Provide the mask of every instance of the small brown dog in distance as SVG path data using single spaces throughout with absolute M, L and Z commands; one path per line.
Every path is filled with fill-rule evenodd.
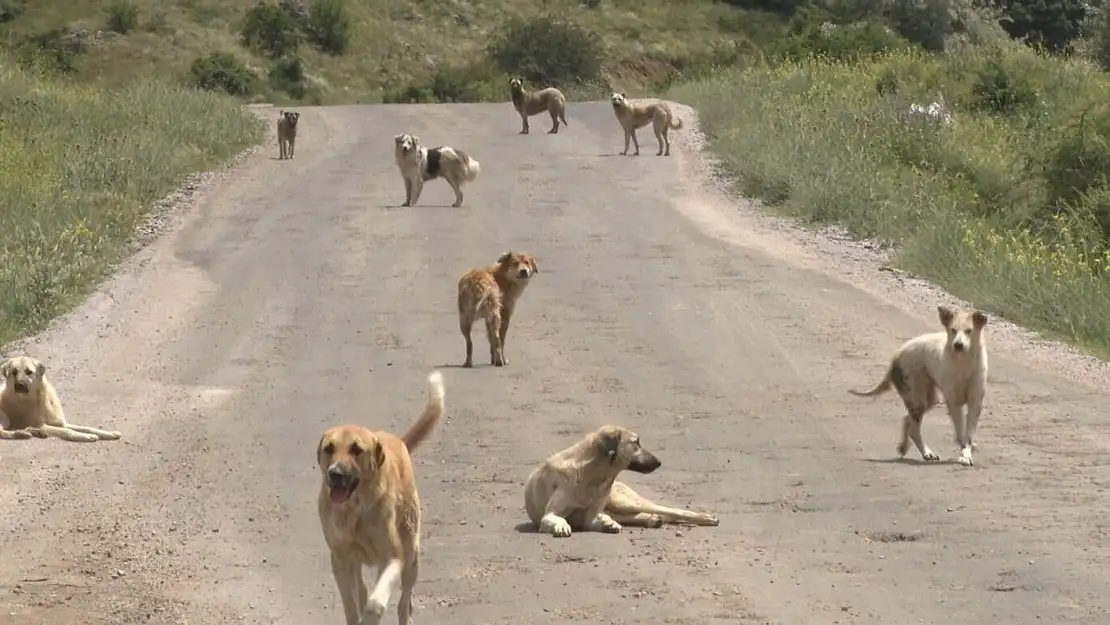
M 72 424 L 67 422 L 56 390 L 46 375 L 46 365 L 40 361 L 27 355 L 7 359 L 0 367 L 0 373 L 3 377 L 3 386 L 0 392 L 0 439 L 8 440 L 53 437 L 72 442 L 96 442 L 100 440 L 117 440 L 122 437 L 119 432 Z
M 876 387 L 866 392 L 848 390 L 852 394 L 868 397 L 884 393 L 893 386 L 899 394 L 907 411 L 903 419 L 902 437 L 897 449 L 899 456 L 906 456 L 911 438 L 925 461 L 936 462 L 941 458 L 924 443 L 921 431 L 923 416 L 938 403 L 937 390 L 943 395 L 961 454 L 957 462 L 966 466 L 973 466 L 972 450 L 978 446 L 973 441 L 976 433 L 985 395 L 988 370 L 988 358 L 983 330 L 989 321 L 987 315 L 979 310 L 963 311 L 938 305 L 938 314 L 945 331 L 922 334 L 905 342 L 893 357 L 883 378 Z M 965 403 L 967 407 L 966 418 L 963 409 Z
M 558 537 L 569 537 L 573 531 L 621 532 L 622 526 L 658 528 L 664 523 L 682 523 L 704 526 L 716 526 L 720 523 L 716 516 L 682 509 L 660 506 L 641 496 L 616 478 L 625 468 L 645 475 L 661 467 L 661 461 L 642 447 L 639 437 L 635 432 L 621 426 L 607 425 L 599 428 L 574 445 L 551 456 L 529 475 L 525 489 L 525 508 L 533 524 L 542 532 Z
M 277 131 L 279 146 L 279 160 L 290 159 L 294 159 L 295 144 L 297 132 L 297 124 L 299 120 L 299 113 L 290 111 L 280 111 L 280 115 L 277 127 Z
M 535 258 L 525 253 L 509 251 L 502 255 L 493 266 L 468 270 L 458 281 L 457 301 L 460 329 L 466 341 L 466 357 L 463 367 L 473 367 L 473 347 L 471 332 L 474 322 L 481 317 L 485 322 L 490 349 L 491 364 L 499 367 L 508 365 L 509 361 L 504 356 L 504 349 L 508 328 L 518 300 L 538 270 Z
M 635 154 L 639 156 L 640 152 L 636 135 L 636 130 L 649 124 L 653 124 L 653 130 L 659 144 L 657 155 L 669 155 L 670 147 L 668 133 L 670 129 L 680 129 L 684 126 L 682 120 L 674 116 L 668 104 L 662 101 L 645 104 L 637 104 L 628 100 L 624 93 L 612 93 L 611 102 L 615 114 L 624 132 L 624 150 L 621 154 L 627 156 L 630 138 L 635 147 Z
M 520 134 L 529 134 L 529 123 L 528 118 L 546 111 L 550 115 L 553 125 L 547 134 L 558 134 L 560 120 L 563 125 L 568 125 L 566 119 L 566 98 L 560 90 L 554 87 L 550 87 L 533 92 L 524 89 L 522 78 L 513 78 L 510 83 L 511 100 L 522 121 L 522 129 Z
M 379 625 L 395 585 L 400 580 L 401 595 L 398 605 L 398 625 L 412 625 L 413 593 L 418 577 L 421 523 L 421 508 L 410 454 L 432 433 L 444 414 L 445 396 L 442 374 L 434 371 L 428 378 L 429 394 L 422 416 L 401 436 L 353 425 L 333 427 L 323 433 L 316 450 L 317 462 L 323 476 L 317 504 L 323 533 L 330 552 L 331 566 L 341 599 L 347 625 Z M 363 578 L 363 567 L 376 567 L 376 578 L 369 592 Z

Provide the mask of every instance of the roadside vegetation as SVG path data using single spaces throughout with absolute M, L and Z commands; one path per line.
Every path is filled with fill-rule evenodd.
M 69 84 L 0 56 L 0 223 L 0 345 L 40 329 L 53 318 L 79 302 L 129 250 L 136 229 L 155 202 L 176 188 L 188 174 L 212 168 L 261 138 L 259 120 L 228 97 L 159 82 L 139 82 L 110 90 Z
M 711 143 L 741 193 L 775 209 L 814 223 L 842 225 L 857 236 L 892 245 L 897 266 L 932 281 L 985 309 L 1053 336 L 1076 342 L 1104 356 L 1110 351 L 1110 81 L 1102 66 L 1110 60 L 1110 31 L 1102 14 L 1066 3 L 1034 5 L 1043 27 L 1029 17 L 1021 30 L 1005 19 L 1004 8 L 936 1 L 910 5 L 919 15 L 905 23 L 891 10 L 882 21 L 879 1 L 863 0 L 855 6 L 805 6 L 792 13 L 788 35 L 763 57 L 672 88 L 668 96 L 696 107 Z M 1027 39 L 1019 42 L 1002 24 Z

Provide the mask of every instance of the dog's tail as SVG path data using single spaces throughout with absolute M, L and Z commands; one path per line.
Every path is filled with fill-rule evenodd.
M 683 122 L 680 118 L 676 116 L 672 116 L 669 122 L 670 127 L 677 130 L 683 128 Z
M 471 157 L 461 150 L 450 148 L 450 151 L 443 149 L 442 154 L 458 162 L 462 169 L 463 176 L 466 181 L 471 182 L 476 179 L 480 171 L 480 165 L 478 161 Z
M 565 111 L 566 107 L 565 106 L 565 102 L 559 113 L 559 118 L 564 126 L 569 126 L 566 117 Z
M 890 390 L 893 384 L 893 377 L 895 374 L 895 370 L 897 363 L 892 362 L 888 368 L 883 378 L 875 387 L 868 391 L 864 392 L 858 391 L 853 389 L 849 389 L 849 393 L 857 396 L 866 397 L 870 397 L 878 395 Z
M 409 428 L 401 437 L 411 454 L 433 431 L 445 413 L 445 392 L 442 373 L 434 370 L 427 378 L 429 389 L 428 401 L 421 416 Z

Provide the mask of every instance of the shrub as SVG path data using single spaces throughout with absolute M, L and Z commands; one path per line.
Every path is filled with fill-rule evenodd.
M 1018 69 L 1010 69 L 998 55 L 991 55 L 977 72 L 972 88 L 975 109 L 1000 114 L 1010 114 L 1020 110 L 1030 108 L 1038 102 L 1038 94 L 1031 85 L 1027 76 Z
M 138 27 L 138 20 L 139 8 L 135 0 L 111 0 L 105 8 L 105 12 L 107 16 L 107 26 L 109 30 L 121 34 L 126 34 Z
M 1079 36 L 1083 22 L 1087 14 L 1087 6 L 1083 0 L 996 0 L 997 4 L 1003 11 L 1006 18 L 1002 23 L 1004 29 L 1014 38 L 1024 40 L 1033 45 L 1041 46 L 1054 53 L 1062 53 L 1069 49 L 1073 40 Z
M 302 58 L 294 56 L 278 60 L 271 68 L 268 75 L 269 84 L 272 88 L 286 93 L 296 99 L 300 100 L 306 97 L 308 90 L 308 85 Z
M 351 36 L 351 20 L 344 0 L 317 0 L 312 6 L 309 16 L 307 31 L 312 42 L 323 51 L 331 55 L 336 56 L 344 54 L 349 47 Z
M 300 41 L 299 25 L 296 20 L 290 13 L 279 6 L 263 0 L 247 11 L 240 33 L 242 42 L 246 46 L 257 50 L 270 57 L 277 58 L 293 53 L 299 45 Z
M 77 58 L 88 52 L 89 46 L 87 38 L 64 27 L 50 30 L 29 36 L 18 45 L 21 62 L 26 66 L 32 66 L 42 70 L 67 74 L 77 71 Z
M 777 56 L 790 59 L 802 59 L 814 56 L 846 60 L 868 58 L 888 51 L 907 48 L 908 42 L 875 18 L 847 24 L 836 24 L 826 21 L 817 22 L 816 15 L 799 14 L 791 26 L 791 33 L 777 44 Z
M 0 23 L 5 23 L 13 21 L 24 13 L 26 6 L 26 0 L 0 0 Z
M 214 91 L 221 90 L 231 95 L 238 96 L 250 95 L 256 91 L 258 80 L 258 76 L 239 59 L 230 53 L 224 52 L 216 52 L 198 58 L 192 63 L 190 71 L 195 85 L 203 90 Z
M 1084 113 L 1070 128 L 1064 129 L 1063 136 L 1053 151 L 1045 172 L 1048 185 L 1048 201 L 1053 208 L 1060 209 L 1085 203 L 1095 208 L 1096 213 L 1106 211 L 1105 191 L 1110 173 L 1110 108 L 1099 105 Z M 1101 222 L 1105 223 L 1110 214 L 1094 215 Z M 1106 229 L 1109 238 L 1110 229 Z
M 545 16 L 531 19 L 512 19 L 501 31 L 501 35 L 489 45 L 487 53 L 503 73 L 523 77 L 526 82 L 536 85 L 554 85 L 595 81 L 601 78 L 603 47 L 600 38 L 594 33 L 576 25 Z

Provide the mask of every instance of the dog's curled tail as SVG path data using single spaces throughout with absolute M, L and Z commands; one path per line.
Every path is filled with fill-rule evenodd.
M 670 127 L 677 130 L 683 128 L 683 122 L 680 117 L 675 116 L 671 118 Z
M 466 170 L 465 173 L 467 181 L 474 181 L 480 172 L 480 165 L 478 161 L 470 156 L 466 156 L 465 161 Z
M 422 414 L 400 438 L 411 453 L 429 436 L 438 424 L 445 412 L 445 391 L 442 373 L 434 370 L 427 378 L 429 388 L 428 401 Z
M 875 387 L 870 390 L 865 392 L 849 389 L 849 393 L 857 396 L 866 397 L 870 397 L 875 396 L 890 390 L 893 384 L 892 379 L 895 373 L 896 363 L 891 363 L 886 372 L 883 378 Z

